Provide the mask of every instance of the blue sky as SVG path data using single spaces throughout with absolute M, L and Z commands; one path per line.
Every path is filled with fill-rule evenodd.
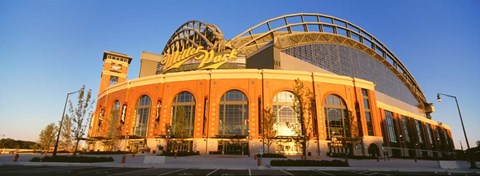
M 436 92 L 457 95 L 471 146 L 475 146 L 475 141 L 480 140 L 480 115 L 474 111 L 479 109 L 480 72 L 477 68 L 480 64 L 480 0 L 446 1 L 441 0 L 429 1 L 416 1 L 412 0 L 400 1 L 348 1 L 344 0 L 326 1 L 142 1 L 85 0 L 81 1 L 50 0 L 46 1 L 12 0 L 0 0 L 0 135 L 11 138 L 27 140 L 37 140 L 39 132 L 49 123 L 58 121 L 61 117 L 66 93 L 77 90 L 84 84 L 97 95 L 101 73 L 103 51 L 109 50 L 124 53 L 133 57 L 129 72 L 129 80 L 138 77 L 140 63 L 139 58 L 142 51 L 161 52 L 166 42 L 174 31 L 185 22 L 193 19 L 215 24 L 225 33 L 225 38 L 230 39 L 247 29 L 268 19 L 287 14 L 304 12 L 325 14 L 338 17 L 356 24 L 375 36 L 390 48 L 403 62 L 419 83 L 429 101 L 435 103 L 436 111 L 433 115 L 434 120 L 444 122 L 452 127 L 456 147 L 459 148 L 459 141 L 465 144 L 454 100 L 445 97 L 442 103 L 436 103 Z

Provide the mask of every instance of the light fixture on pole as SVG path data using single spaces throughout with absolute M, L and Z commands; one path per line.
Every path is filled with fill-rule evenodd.
M 52 156 L 53 157 L 55 157 L 57 153 L 58 145 L 59 140 L 62 127 L 65 114 L 65 111 L 69 95 L 80 92 L 80 91 L 84 89 L 81 89 L 76 91 L 68 93 L 67 94 L 65 102 L 63 111 L 62 116 L 59 127 L 56 140 L 53 153 Z
M 458 102 L 457 98 L 455 96 L 439 93 L 437 93 L 437 102 L 441 102 L 442 100 L 440 96 L 442 95 L 445 96 L 452 98 L 454 98 L 456 103 L 457 108 L 461 122 L 462 127 L 463 131 L 467 146 L 468 150 L 470 149 L 469 143 L 465 129 L 461 113 Z M 472 158 L 470 158 L 470 167 L 471 169 L 475 169 L 478 168 L 474 159 Z
M 124 148 L 124 154 L 127 150 L 127 145 L 128 139 L 129 135 L 128 137 L 129 133 L 129 130 L 126 130 L 125 138 L 124 145 L 125 143 Z
M 399 136 L 400 140 L 399 140 L 401 148 L 401 152 L 403 159 L 405 159 L 404 148 L 404 139 L 402 135 L 400 134 Z

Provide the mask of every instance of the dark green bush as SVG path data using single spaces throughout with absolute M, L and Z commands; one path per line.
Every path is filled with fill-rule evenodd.
M 91 151 L 89 152 L 83 152 L 80 154 L 89 155 L 104 155 L 119 154 L 130 154 L 133 152 L 117 151 Z
M 270 153 L 266 153 L 261 156 L 264 158 L 286 158 L 285 156 L 281 154 Z M 260 154 L 257 154 L 257 157 L 260 157 Z
M 209 154 L 212 155 L 221 155 L 222 153 L 222 151 L 209 151 Z
M 323 160 L 317 161 L 319 160 L 292 160 L 288 159 L 290 160 L 272 160 L 270 163 L 271 166 L 322 166 L 341 167 L 348 167 L 349 165 L 348 163 L 340 160 L 335 160 L 329 161 Z
M 29 161 L 32 162 L 40 162 L 41 160 L 41 158 L 39 157 L 34 157 Z
M 45 156 L 42 160 L 42 162 L 74 162 L 85 163 L 104 162 L 112 162 L 114 161 L 112 157 L 95 157 L 79 156 L 75 157 L 71 156 L 54 156 L 56 157 Z
M 197 152 L 192 152 L 194 151 L 188 152 L 184 151 L 182 152 L 177 152 L 176 156 L 188 156 L 199 155 L 199 154 L 198 150 Z M 175 153 L 173 152 L 169 152 L 165 153 L 159 155 L 161 156 L 175 156 Z

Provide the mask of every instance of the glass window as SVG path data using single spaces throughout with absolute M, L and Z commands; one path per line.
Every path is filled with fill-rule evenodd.
M 428 137 L 426 138 L 428 142 L 427 143 L 433 144 L 433 140 L 432 133 L 431 129 L 430 124 L 427 124 L 425 125 L 427 134 Z
M 447 130 L 443 129 L 442 131 L 444 136 L 444 138 L 443 138 L 447 147 L 451 144 L 448 143 L 450 142 L 449 138 L 450 138 L 448 134 L 447 135 Z
M 282 51 L 283 52 L 336 74 L 345 76 L 354 77 L 374 82 L 376 86 L 375 89 L 380 92 L 395 98 L 411 105 L 417 106 L 419 103 L 415 97 L 415 93 L 410 90 L 407 84 L 406 85 L 398 75 L 383 63 L 367 54 L 352 48 L 345 46 L 329 44 L 311 44 L 288 48 Z M 334 28 L 324 26 L 323 29 L 327 32 L 332 32 Z M 364 39 L 366 45 L 370 47 L 372 43 Z M 352 38 L 359 38 L 352 33 Z
M 171 122 L 171 135 L 175 136 L 175 135 L 183 137 L 193 137 L 194 124 L 195 108 L 195 104 L 196 104 L 194 96 L 190 93 L 185 91 L 176 95 L 172 108 Z
M 417 136 L 417 140 L 419 143 L 423 143 L 423 139 L 422 135 L 423 137 L 423 133 L 422 131 L 420 122 L 417 120 L 415 120 L 416 130 Z
M 120 108 L 120 103 L 117 99 L 114 103 L 110 112 L 110 124 L 108 130 L 108 136 L 111 137 L 115 137 L 117 134 L 117 128 L 119 124 Z
M 373 125 L 371 114 L 368 110 L 368 113 L 366 110 L 365 115 L 366 120 L 367 124 L 367 129 L 369 137 L 370 136 L 374 136 Z
M 220 108 L 219 131 L 218 135 L 233 135 L 231 136 L 240 135 L 248 135 L 248 100 L 246 96 L 241 92 L 237 90 L 231 90 L 224 94 L 221 99 L 220 104 Z
M 364 108 L 370 110 L 370 106 L 369 102 L 368 97 L 364 97 L 363 104 L 364 102 Z
M 370 106 L 368 96 L 368 90 L 366 89 L 362 89 L 363 101 L 365 113 L 365 119 L 366 119 L 368 135 L 370 136 L 374 136 L 373 124 L 370 110 Z
M 278 136 L 294 136 L 298 135 L 291 129 L 293 128 L 300 128 L 299 113 L 295 111 L 295 107 L 297 98 L 293 93 L 286 91 L 282 91 L 275 96 L 273 100 L 273 111 L 276 115 L 277 119 L 276 127 Z M 299 109 L 301 108 L 296 108 Z
M 440 128 L 438 127 L 436 127 L 436 134 L 437 148 L 439 144 L 440 146 L 441 142 L 440 133 Z
M 118 82 L 118 77 L 116 76 L 110 76 L 110 80 L 109 85 L 110 86 L 116 85 Z
M 389 138 L 389 142 L 395 143 L 397 142 L 394 121 L 392 112 L 389 111 L 385 111 L 386 117 L 386 126 L 388 138 Z
M 351 137 L 348 111 L 344 102 L 342 98 L 336 95 L 328 95 L 325 101 L 325 115 L 326 123 L 327 139 L 330 139 L 334 136 L 347 137 Z
M 137 103 L 136 107 L 135 120 L 136 118 L 135 124 L 133 127 L 133 134 L 138 136 L 145 137 L 146 137 L 147 133 L 148 121 L 149 119 L 151 102 L 149 97 L 145 95 L 143 95 L 139 100 Z
M 410 135 L 408 129 L 408 123 L 407 118 L 409 117 L 403 116 L 402 117 L 402 127 L 404 135 L 403 136 L 403 140 L 407 142 L 410 142 Z

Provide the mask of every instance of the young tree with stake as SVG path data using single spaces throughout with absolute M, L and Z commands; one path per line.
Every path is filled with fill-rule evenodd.
M 83 87 L 80 89 L 78 97 L 76 106 L 75 107 L 71 101 L 70 101 L 69 105 L 70 105 L 69 109 L 70 115 L 72 122 L 72 137 L 75 142 L 74 149 L 74 154 L 73 156 L 75 157 L 77 152 L 79 143 L 82 138 L 85 134 L 86 129 L 88 121 L 88 119 L 87 118 L 91 116 L 92 112 L 92 106 L 94 102 L 94 101 L 91 96 L 91 90 L 88 90 L 88 92 L 85 92 L 85 86 L 81 86 Z
M 293 87 L 294 100 L 294 104 L 293 106 L 294 110 L 297 115 L 297 119 L 300 125 L 294 124 L 286 124 L 295 133 L 297 137 L 295 139 L 296 141 L 301 143 L 302 147 L 302 158 L 306 160 L 307 152 L 307 143 L 310 139 L 312 135 L 313 129 L 312 122 L 313 124 L 311 108 L 311 103 L 313 99 L 313 92 L 307 87 L 305 85 L 301 80 L 297 78 Z

